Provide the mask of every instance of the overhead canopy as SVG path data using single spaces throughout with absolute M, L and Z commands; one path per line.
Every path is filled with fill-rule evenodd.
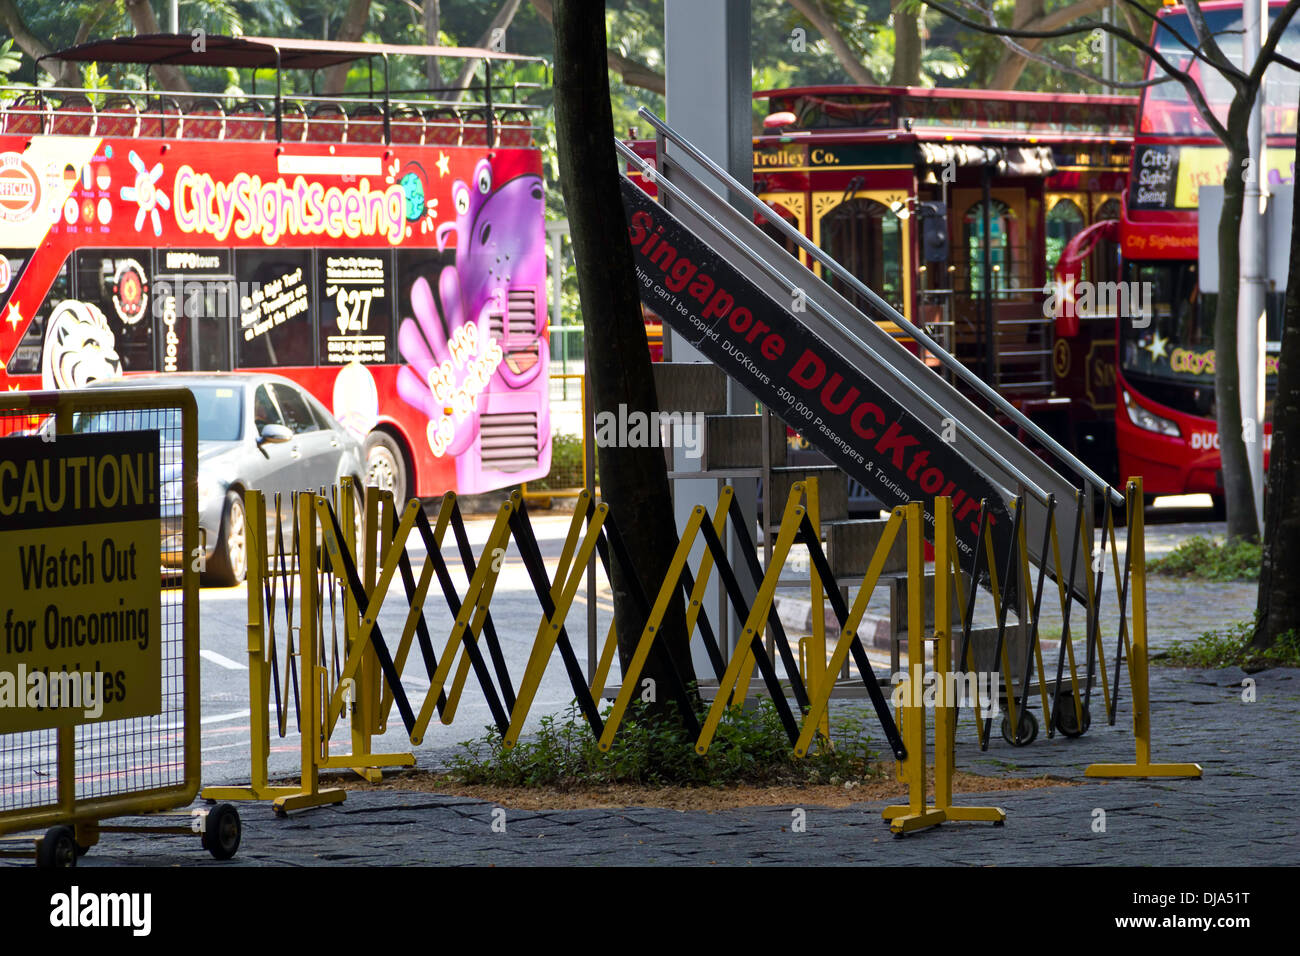
M 1056 166 L 1051 148 L 1047 146 L 985 146 L 969 144 L 939 143 L 921 141 L 916 144 L 920 150 L 923 164 L 929 166 L 946 166 L 950 164 L 975 167 L 992 166 L 998 175 L 1046 177 L 1056 172 Z
M 396 55 L 544 62 L 541 58 L 469 47 L 446 47 L 278 38 L 205 35 L 200 49 L 195 49 L 197 38 L 189 34 L 155 34 L 92 41 L 46 55 L 39 60 L 55 59 L 67 62 L 130 63 L 145 65 L 203 66 L 246 68 L 276 68 L 316 70 L 375 56 Z

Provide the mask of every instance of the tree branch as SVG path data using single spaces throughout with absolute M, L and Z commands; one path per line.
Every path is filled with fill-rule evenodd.
M 666 86 L 665 77 L 648 66 L 624 56 L 610 48 L 607 52 L 607 67 L 618 73 L 626 84 L 651 91 L 660 95 L 666 95 Z M 540 17 L 548 23 L 553 23 L 553 9 L 550 0 L 530 0 L 531 4 Z
M 29 29 L 13 0 L 0 0 L 0 18 L 19 48 L 36 61 L 53 51 Z M 72 87 L 81 85 L 80 71 L 75 64 L 55 61 L 58 65 L 56 73 L 48 61 L 41 66 L 54 80 L 57 85 Z
M 130 17 L 136 35 L 152 35 L 161 32 L 160 28 L 149 0 L 125 0 L 126 11 Z M 175 67 L 163 64 L 157 64 L 152 71 L 158 78 L 160 85 L 165 89 L 183 92 L 190 92 L 191 88 L 185 76 Z
M 822 8 L 818 0 L 789 0 L 790 4 L 825 38 L 836 58 L 855 83 L 861 85 L 878 85 L 878 81 L 871 71 L 863 64 Z
M 485 49 L 492 41 L 495 31 L 507 29 L 514 17 L 520 5 L 521 0 L 505 0 L 495 16 L 478 41 L 477 46 Z M 461 96 L 469 86 L 472 80 L 478 61 L 474 59 L 469 59 L 464 63 L 452 88 L 460 91 L 457 98 Z
M 1251 83 L 1253 89 L 1257 89 L 1267 65 L 1274 59 L 1281 63 L 1284 58 L 1276 53 L 1276 49 L 1283 35 L 1300 6 L 1300 0 L 1290 0 L 1277 18 L 1271 24 L 1254 67 L 1250 72 L 1247 82 Z
M 1221 142 L 1230 146 L 1227 130 L 1208 106 L 1199 87 L 1186 71 L 1178 69 L 1155 48 L 1127 30 L 1116 25 L 1088 20 L 1081 23 L 1051 30 L 1030 31 L 1004 27 L 998 24 L 992 9 L 982 7 L 970 0 L 959 0 L 963 5 L 983 13 L 990 20 L 988 24 L 973 21 L 940 3 L 928 0 L 928 4 L 959 23 L 984 34 L 1001 37 L 1024 55 L 1051 67 L 1114 89 L 1140 89 L 1172 80 L 1182 85 L 1208 127 Z M 1114 35 L 1142 51 L 1165 72 L 1167 79 L 1136 81 L 1114 81 L 1103 78 L 1075 66 L 1031 53 L 1008 41 L 1012 38 L 1052 38 L 1075 35 L 1096 30 Z

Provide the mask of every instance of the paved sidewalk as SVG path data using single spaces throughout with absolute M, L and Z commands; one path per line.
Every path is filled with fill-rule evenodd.
M 1039 865 L 1079 864 L 1244 866 L 1294 864 L 1300 861 L 1300 776 L 1300 670 L 1282 669 L 1255 675 L 1257 701 L 1244 703 L 1241 670 L 1175 670 L 1151 668 L 1155 761 L 1201 763 L 1203 780 L 1085 781 L 1082 770 L 1092 762 L 1132 762 L 1134 755 L 1130 710 L 1123 700 L 1115 728 L 1096 715 L 1091 731 L 1079 740 L 1041 738 L 1026 748 L 1011 748 L 996 733 L 987 753 L 978 752 L 969 713 L 963 713 L 957 752 L 958 767 L 976 772 L 1017 776 L 1057 775 L 1080 783 L 1076 786 L 958 796 L 957 803 L 1002 805 L 1008 813 L 1006 826 L 954 823 L 900 840 L 892 839 L 879 814 L 883 803 L 865 803 L 841 810 L 806 806 L 806 832 L 792 832 L 792 806 L 692 812 L 639 808 L 538 812 L 505 809 L 505 833 L 493 832 L 494 806 L 471 799 L 407 792 L 350 792 L 345 803 L 278 820 L 266 805 L 243 805 L 244 843 L 231 866 L 359 864 L 472 865 L 892 864 Z M 107 834 L 80 866 L 217 866 L 193 840 Z M 1105 811 L 1105 832 L 1093 832 L 1098 809 Z

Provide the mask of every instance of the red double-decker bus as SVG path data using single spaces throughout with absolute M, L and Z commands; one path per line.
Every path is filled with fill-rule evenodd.
M 1171 81 L 1148 87 L 1143 95 L 1120 231 L 1125 280 L 1149 291 L 1151 315 L 1135 322 L 1121 318 L 1118 328 L 1117 439 L 1121 475 L 1142 474 L 1146 492 L 1157 495 L 1207 493 L 1221 499 L 1223 492 L 1216 418 L 1214 318 L 1217 295 L 1203 292 L 1198 279 L 1198 195 L 1200 187 L 1223 183 L 1228 153 L 1212 135 L 1181 84 Z M 1268 68 L 1263 113 L 1268 184 L 1294 183 L 1296 119 L 1300 77 L 1278 64 Z M 1185 8 L 1170 6 L 1160 10 L 1152 44 L 1179 68 L 1189 65 L 1190 55 L 1174 34 L 1197 46 Z M 1265 457 L 1269 447 L 1271 411 L 1285 287 L 1267 292 Z M 1240 61 L 1242 3 L 1200 3 L 1207 24 L 1227 55 Z M 1218 74 L 1193 63 L 1189 66 L 1216 116 L 1225 121 L 1233 90 Z M 1278 50 L 1294 60 L 1300 52 L 1300 23 L 1293 20 Z M 1155 63 L 1148 65 L 1149 80 L 1163 75 Z
M 490 50 L 187 35 L 146 36 L 91 42 L 50 56 L 99 66 L 101 77 L 117 64 L 135 64 L 147 79 L 159 67 L 229 67 L 253 92 L 225 96 L 161 90 L 17 88 L 0 93 L 0 388 L 73 388 L 121 374 L 271 369 L 304 385 L 366 443 L 369 479 L 399 496 L 479 492 L 545 476 L 550 467 L 544 201 L 540 154 L 532 140 L 534 107 L 520 100 L 530 83 L 502 84 L 502 73 L 522 74 L 531 59 Z M 400 56 L 482 60 L 484 80 L 467 90 L 390 88 L 390 61 Z M 316 71 L 369 61 L 372 81 L 364 94 L 314 95 Z

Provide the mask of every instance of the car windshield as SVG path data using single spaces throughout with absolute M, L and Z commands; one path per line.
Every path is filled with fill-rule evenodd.
M 243 389 L 236 386 L 208 385 L 188 385 L 195 397 L 198 411 L 198 441 L 228 442 L 241 440 L 243 430 Z M 179 409 L 104 409 L 78 413 L 74 416 L 73 431 L 79 433 L 108 432 L 143 430 L 179 431 L 180 425 Z

